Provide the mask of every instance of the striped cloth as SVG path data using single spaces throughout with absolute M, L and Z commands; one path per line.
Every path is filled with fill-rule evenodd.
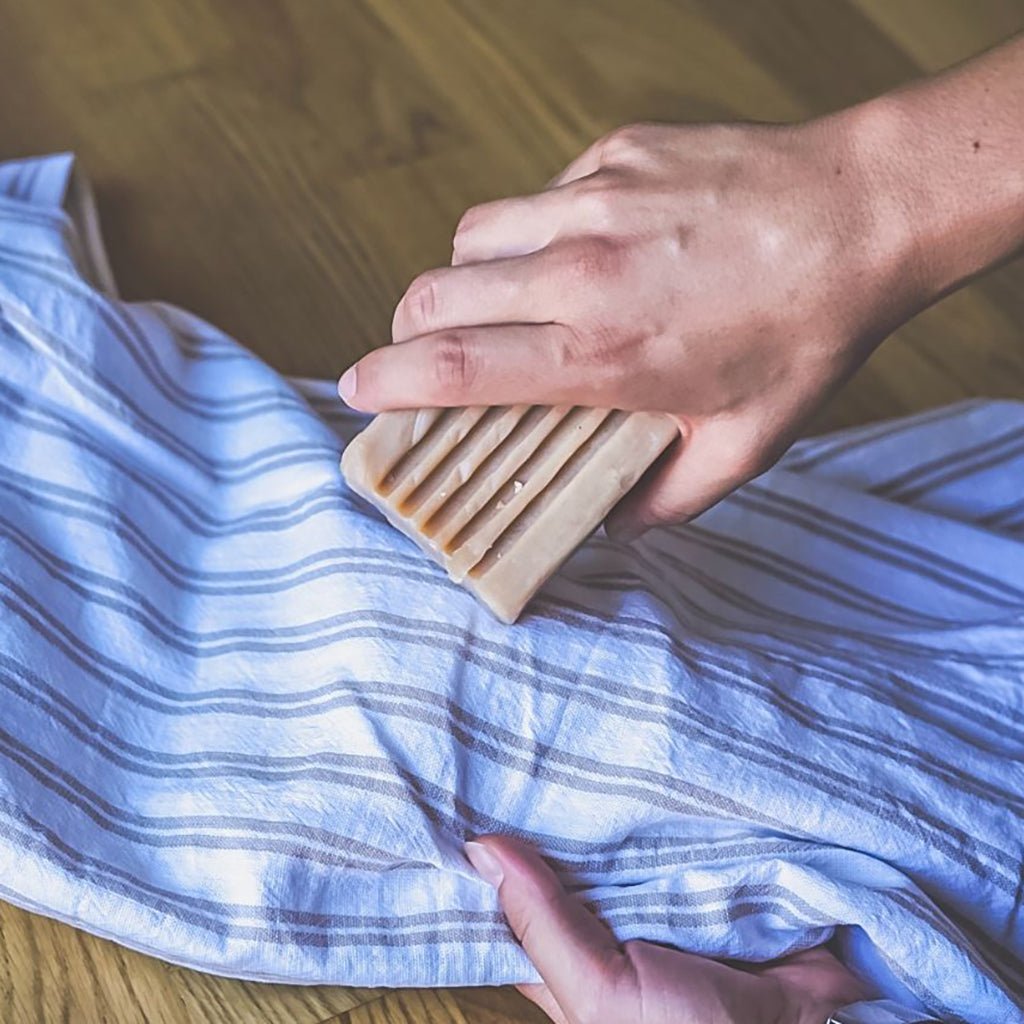
M 629 549 L 593 539 L 551 583 L 517 627 L 503 627 L 341 483 L 338 451 L 362 422 L 340 408 L 329 384 L 284 380 L 221 332 L 170 305 L 117 301 L 87 191 L 60 157 L 0 166 L 0 890 L 1 898 L 182 964 L 245 978 L 378 986 L 495 984 L 531 979 L 532 971 L 460 850 L 467 835 L 511 831 L 537 844 L 622 938 L 641 937 L 714 956 L 766 960 L 833 938 L 848 960 L 902 1006 L 981 1024 L 1022 1020 L 1024 981 L 1024 404 L 973 402 L 800 444 L 780 466 L 689 527 L 657 532 Z

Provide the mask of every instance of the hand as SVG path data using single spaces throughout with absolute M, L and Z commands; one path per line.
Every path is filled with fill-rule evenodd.
M 906 217 L 885 190 L 873 189 L 849 114 L 804 125 L 633 126 L 614 132 L 589 149 L 539 195 L 497 201 L 468 211 L 455 234 L 452 267 L 425 273 L 411 285 L 395 311 L 392 346 L 370 353 L 342 378 L 340 391 L 351 404 L 368 411 L 411 406 L 532 403 L 571 404 L 665 411 L 676 417 L 683 440 L 614 515 L 608 526 L 623 539 L 657 523 L 688 520 L 770 466 L 789 445 L 804 422 L 889 332 L 927 301 L 908 269 L 911 246 Z
M 491 837 L 467 845 L 467 855 L 483 878 L 496 887 L 509 924 L 543 979 L 543 984 L 518 986 L 524 995 L 539 1005 L 556 1024 L 817 1024 L 822 1024 L 839 1007 L 872 997 L 872 993 L 823 947 L 800 953 L 770 965 L 752 965 L 742 968 L 640 941 L 617 945 L 610 933 L 581 903 L 566 893 L 549 867 L 532 851 L 511 839 Z

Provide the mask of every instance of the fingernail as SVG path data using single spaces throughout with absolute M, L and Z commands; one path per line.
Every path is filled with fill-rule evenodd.
M 504 875 L 500 862 L 486 846 L 478 842 L 468 841 L 464 847 L 466 855 L 470 862 L 481 878 L 495 889 L 499 888 L 502 883 Z
M 355 395 L 357 387 L 357 366 L 352 366 L 342 375 L 338 383 L 338 392 L 341 398 L 349 403 Z

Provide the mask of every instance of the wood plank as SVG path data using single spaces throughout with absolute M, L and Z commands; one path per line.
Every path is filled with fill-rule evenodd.
M 324 1024 L 469 1024 L 474 1019 L 465 1017 L 452 995 L 446 992 L 430 990 L 397 990 L 382 997 L 367 1003 Z
M 1017 0 L 945 0 L 941 5 L 928 0 L 855 0 L 855 5 L 869 17 L 883 33 L 910 55 L 923 70 L 933 72 L 963 60 L 965 56 L 989 48 L 1024 28 L 1024 6 Z
M 468 1020 L 475 1024 L 544 1024 L 550 1019 L 540 1009 L 512 988 L 463 988 L 450 991 L 453 997 Z
M 377 997 L 374 990 L 321 986 L 274 986 L 216 977 L 169 965 L 88 934 L 6 905 L 0 905 L 0 1020 L 5 1024 L 47 1024 L 58 1021 L 166 1024 L 315 1024 Z

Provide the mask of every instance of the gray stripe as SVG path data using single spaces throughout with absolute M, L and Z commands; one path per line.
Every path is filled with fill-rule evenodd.
M 385 918 L 341 916 L 325 930 L 288 928 L 281 925 L 247 926 L 221 921 L 141 892 L 135 886 L 107 878 L 102 887 L 156 911 L 237 941 L 273 942 L 322 948 L 355 941 L 383 948 L 418 945 L 437 945 L 470 942 L 511 942 L 511 935 L 500 914 L 451 910 Z M 685 904 L 693 909 L 686 913 L 678 913 L 679 900 L 672 897 L 651 899 L 642 906 L 639 901 L 617 910 L 607 910 L 609 901 L 601 900 L 596 909 L 612 927 L 647 923 L 676 928 L 719 928 L 751 916 L 771 916 L 803 929 L 809 924 L 791 909 L 803 902 L 783 887 L 776 887 L 775 899 L 756 901 L 752 893 L 744 893 L 739 900 L 713 909 L 698 909 L 707 902 L 714 904 L 721 902 L 716 895 L 704 900 L 702 894 L 692 894 Z M 13 844 L 55 864 L 81 880 L 93 881 L 95 876 L 87 873 L 72 858 L 59 856 L 35 838 L 0 824 L 0 832 Z M 804 948 L 819 944 L 825 930 L 820 928 L 799 943 Z
M 952 946 L 963 952 L 977 970 L 999 988 L 1009 987 L 1011 978 L 1019 985 L 1024 978 L 1020 964 L 1005 957 L 1000 957 L 1001 964 L 1008 969 L 1005 973 L 988 959 L 990 944 L 995 952 L 998 948 L 987 935 L 980 936 L 984 941 L 984 947 L 977 941 L 978 935 L 973 942 L 947 917 L 934 904 L 912 891 L 893 889 L 885 891 L 888 898 L 912 914 L 918 921 L 946 939 Z
M 954 450 L 891 477 L 870 487 L 871 493 L 907 500 L 913 500 L 936 488 L 976 472 L 978 467 L 989 468 L 1005 459 L 1007 454 L 1015 456 L 1024 450 L 1018 442 L 1024 435 L 1024 425 L 1018 425 L 1008 430 L 972 445 Z M 982 456 L 981 461 L 977 463 L 970 461 Z M 1009 452 L 1002 451 L 1009 445 Z
M 397 553 L 391 556 L 383 552 L 377 552 L 372 549 L 352 549 L 352 553 L 364 554 L 368 557 L 380 558 L 384 561 L 403 566 L 401 574 L 437 585 L 440 581 L 440 576 L 429 562 L 421 558 L 406 558 Z M 174 571 L 200 578 L 251 578 L 260 574 L 266 579 L 266 575 L 252 572 L 224 574 L 203 573 L 181 566 L 165 558 L 161 550 L 153 547 L 153 555 L 164 558 Z M 317 556 L 312 556 L 276 571 L 283 572 L 291 572 L 303 564 L 315 563 Z M 663 633 L 659 623 L 649 623 L 644 620 L 633 620 L 634 626 L 646 625 Z M 1002 724 L 994 721 L 982 712 L 987 727 L 994 729 L 1001 728 Z M 967 710 L 954 706 L 955 702 L 945 699 L 945 703 L 960 714 L 971 714 Z M 147 558 L 162 575 L 167 575 L 166 570 L 151 557 Z M 548 604 L 548 617 L 558 617 L 558 609 Z M 764 657 L 775 657 L 773 652 L 754 646 Z M 145 543 L 149 543 L 147 538 L 142 538 L 142 531 L 133 526 L 136 532 L 135 536 Z M 606 619 L 600 627 L 605 633 L 610 626 Z M 334 557 L 335 551 L 329 550 L 322 553 L 325 557 Z M 380 575 L 385 574 L 385 570 L 376 567 L 373 571 Z M 150 552 L 140 546 L 139 551 L 146 557 Z M 355 563 L 352 568 L 357 571 L 363 566 Z M 912 714 L 912 708 L 905 705 L 904 710 Z M 25 497 L 30 499 L 34 496 L 18 491 Z M 114 528 L 120 537 L 124 534 Z M 537 605 L 545 603 L 542 597 Z M 39 487 L 52 487 L 40 483 Z M 82 493 L 81 497 L 91 497 Z M 576 621 L 575 626 L 579 627 L 580 623 Z M 271 578 L 275 571 L 270 571 Z M 974 717 L 978 720 L 976 710 Z M 59 489 L 64 492 L 69 489 Z
M 850 550 L 865 554 L 884 565 L 898 564 L 916 574 L 955 590 L 988 600 L 994 596 L 985 589 L 999 592 L 1008 599 L 1007 604 L 1024 600 L 1024 590 L 1010 582 L 982 573 L 972 566 L 946 558 L 936 551 L 916 545 L 904 538 L 897 541 L 863 523 L 850 520 L 828 509 L 813 505 L 787 494 L 781 494 L 755 482 L 729 497 L 730 502 L 770 517 L 784 520 L 831 540 Z
M 65 298 L 79 301 L 90 310 L 90 319 L 97 315 L 155 390 L 182 411 L 201 419 L 219 419 L 218 410 L 236 409 L 233 419 L 242 420 L 247 415 L 261 415 L 263 405 L 279 403 L 281 392 L 273 388 L 241 396 L 224 397 L 197 395 L 180 386 L 159 360 L 146 335 L 130 317 L 130 309 L 91 289 L 77 278 L 48 267 L 33 254 L 0 244 L 0 267 L 23 273 L 60 288 Z
M 112 403 L 104 392 L 93 389 L 84 390 L 71 384 L 69 376 L 65 374 L 65 382 L 77 393 L 118 418 L 127 422 L 126 409 L 134 420 L 128 424 L 137 432 L 165 450 L 186 462 L 214 483 L 243 482 L 275 469 L 326 460 L 334 467 L 339 453 L 334 445 L 311 442 L 296 442 L 271 446 L 244 457 L 229 459 L 209 458 L 204 451 L 182 440 L 180 433 L 162 425 L 142 410 L 139 405 L 122 390 L 111 384 L 105 386 L 115 399 Z M 14 326 L 6 312 L 0 312 L 0 330 L 19 344 L 31 347 Z M 45 403 L 37 403 L 40 407 L 45 408 Z M 80 422 L 77 429 L 84 429 Z
M 345 776 L 339 773 L 313 771 L 290 772 L 289 776 L 299 775 L 325 779 L 339 783 L 344 779 L 352 779 L 353 788 L 359 788 L 361 784 L 378 792 L 386 792 L 400 800 L 407 795 L 408 789 L 401 786 L 394 786 L 383 788 L 374 780 L 365 779 L 365 775 Z M 169 758 L 158 758 L 150 752 L 146 752 L 158 764 L 174 763 L 177 777 L 192 777 L 195 772 L 184 767 L 184 764 L 196 760 L 187 756 L 180 756 Z M 366 758 L 344 758 L 340 756 L 335 756 L 329 759 L 335 763 L 351 764 L 365 768 L 372 767 L 376 770 L 386 770 L 390 767 L 387 762 L 374 763 L 374 759 Z M 488 831 L 510 832 L 511 828 L 508 823 L 491 819 L 484 824 L 479 821 L 471 822 L 476 826 L 472 831 L 479 831 L 481 824 Z M 432 820 L 451 831 L 453 830 L 465 835 L 462 823 L 449 819 L 440 818 L 434 813 L 428 813 Z M 404 785 L 412 784 L 421 797 L 427 795 L 420 790 L 425 784 L 420 780 L 404 776 L 401 780 Z M 235 755 L 215 755 L 222 757 L 232 757 L 235 762 L 234 767 L 251 764 L 253 760 Z M 285 761 L 288 766 L 293 767 L 297 762 L 301 764 L 311 760 L 306 758 L 300 759 L 273 759 L 277 761 Z M 110 756 L 109 752 L 95 741 L 89 744 L 106 756 Z M 250 777 L 261 777 L 262 771 L 254 771 L 250 766 L 244 774 Z M 434 788 L 441 793 L 446 803 L 452 799 L 452 793 Z M 87 735 L 76 729 L 76 734 L 83 742 L 88 742 Z M 154 774 L 160 774 L 158 769 Z
M 325 567 L 281 584 L 281 589 L 333 573 L 371 571 L 380 576 L 396 576 L 450 589 L 432 563 L 419 556 L 414 557 L 366 548 L 329 549 L 273 570 L 213 573 L 192 569 L 167 558 L 159 548 L 144 546 L 152 544 L 139 528 L 123 517 L 134 532 L 129 535 L 116 526 L 109 529 L 130 544 L 162 575 L 180 587 L 189 586 L 173 578 L 169 573 L 177 573 L 197 579 L 271 579 L 317 563 L 322 558 L 328 560 L 344 555 L 356 555 L 379 560 L 381 565 L 354 560 L 347 566 Z M 622 632 L 619 622 L 565 600 L 556 605 L 541 597 L 535 603 L 535 609 L 543 608 L 549 618 L 561 620 L 574 628 L 597 629 L 604 635 L 613 629 L 625 639 L 651 647 L 644 630 L 650 631 L 662 641 L 655 649 L 663 650 L 665 644 L 679 646 L 661 623 L 633 618 L 628 619 L 628 631 Z M 994 718 L 977 705 L 962 706 L 955 696 L 922 691 L 909 684 L 910 691 L 917 694 L 917 701 L 931 700 L 961 715 L 965 715 L 993 732 L 1004 731 L 1005 723 Z M 933 719 L 918 714 L 916 701 L 912 703 L 901 702 L 901 708 L 907 715 L 927 721 Z M 764 658 L 781 660 L 777 652 L 761 647 L 751 640 L 750 647 Z M 859 690 L 870 699 L 878 701 L 869 677 L 866 685 L 860 685 Z M 20 490 L 8 483 L 8 487 L 29 501 L 42 502 L 43 498 Z M 832 674 L 835 678 L 849 681 L 839 685 L 857 686 L 849 675 Z M 567 616 L 564 609 L 571 609 L 590 617 L 582 619 Z M 212 583 L 207 589 L 192 585 L 193 592 L 214 592 Z M 887 691 L 882 699 L 887 703 L 894 698 Z M 389 564 L 402 567 L 395 570 L 383 568 Z M 261 587 L 253 586 L 248 592 L 260 592 Z M 231 592 L 247 592 L 240 588 L 232 588 Z M 986 693 L 985 702 L 990 705 L 991 697 Z M 1006 709 L 1011 718 L 1015 717 L 1012 709 Z M 39 488 L 53 489 L 40 483 Z M 69 490 L 61 488 L 58 493 Z
M 744 648 L 764 660 L 803 672 L 813 672 L 813 677 L 858 694 L 883 707 L 894 706 L 910 718 L 936 726 L 968 744 L 976 743 L 972 735 L 955 731 L 947 721 L 931 717 L 927 710 L 929 704 L 945 709 L 979 725 L 993 734 L 1019 741 L 1018 721 L 1024 721 L 1024 714 L 1006 707 L 1003 719 L 986 713 L 985 706 L 992 708 L 992 695 L 987 693 L 976 702 L 964 701 L 960 694 L 937 689 L 931 690 L 891 669 L 879 674 L 877 665 L 860 669 L 852 658 L 847 661 L 848 671 L 840 672 L 837 668 L 809 660 L 809 651 L 789 644 L 791 655 L 758 643 L 756 635 L 744 638 Z M 682 642 L 661 622 L 619 612 L 613 617 L 559 595 L 558 602 L 541 596 L 535 602 L 536 607 L 549 619 L 574 628 L 583 627 L 604 636 L 626 640 L 662 653 L 670 653 L 683 662 L 700 648 L 703 658 L 713 657 L 701 644 L 718 643 L 714 663 L 741 673 L 750 671 L 748 663 L 729 660 L 722 641 L 707 640 L 698 633 L 692 633 Z M 775 690 L 770 677 L 764 677 L 764 685 L 770 692 Z M 901 699 L 901 692 L 910 699 Z
M 1006 802 L 1024 809 L 1024 796 L 963 775 L 963 765 L 952 765 L 904 743 L 894 742 L 879 745 L 868 730 L 860 729 L 853 723 L 844 723 L 841 730 L 831 726 L 832 719 L 821 718 L 783 693 L 773 692 L 765 701 L 763 684 L 753 688 L 745 684 L 741 676 L 725 676 L 716 671 L 719 680 L 735 689 L 742 690 L 776 710 L 784 711 L 790 720 L 799 723 L 813 732 L 823 732 L 902 764 L 910 764 L 945 782 L 970 789 L 999 801 L 1001 807 Z M 198 635 L 181 629 L 132 588 L 120 584 L 117 588 L 134 602 L 131 617 L 142 624 L 153 636 L 186 651 L 192 650 L 174 637 Z M 277 636 L 290 631 L 315 633 L 327 628 L 330 619 L 300 627 L 239 631 L 230 634 L 231 638 Z M 668 697 L 653 697 L 655 703 L 670 712 L 686 714 L 685 704 Z M 118 609 L 120 602 L 101 600 L 91 591 L 69 584 L 78 593 L 91 600 Z M 112 587 L 117 582 L 97 573 L 85 573 L 63 562 L 80 577 L 98 579 Z M 706 673 L 709 665 L 684 649 L 679 655 Z M 519 660 L 513 650 L 503 645 L 501 650 L 514 662 Z M 635 695 L 620 687 L 615 692 L 623 698 L 636 699 Z M 4 533 L 4 520 L 0 517 L 0 536 Z M 221 631 L 217 639 L 223 639 L 231 631 Z M 412 621 L 413 627 L 423 629 L 423 623 Z M 545 665 L 543 670 L 550 671 L 554 667 Z
M 145 846 L 176 848 L 233 849 L 273 851 L 301 859 L 337 866 L 382 868 L 394 864 L 394 855 L 390 852 L 343 835 L 293 822 L 276 822 L 263 819 L 205 815 L 159 817 L 140 814 L 112 805 L 80 781 L 0 728 L 0 754 L 10 763 L 18 766 L 46 789 L 83 813 L 103 830 Z M 214 832 L 243 832 L 250 836 L 269 835 L 267 840 L 234 841 L 192 830 L 208 829 Z M 318 843 L 330 849 L 318 850 L 309 843 Z M 146 835 L 147 831 L 168 833 L 163 835 Z M 118 820 L 128 823 L 120 826 Z
M 830 440 L 826 438 L 819 442 L 824 448 L 815 450 L 806 457 L 797 456 L 791 466 L 787 460 L 784 468 L 802 472 L 828 462 L 853 450 L 883 439 L 887 440 L 900 434 L 949 419 L 953 419 L 971 410 L 977 403 L 974 399 L 958 403 L 892 422 L 886 420 L 875 430 L 858 434 L 854 437 L 845 439 L 841 437 Z
M 633 579 L 640 589 L 650 591 L 669 607 L 680 622 L 692 628 L 692 622 L 678 611 L 681 606 L 687 607 L 694 617 L 752 637 L 758 634 L 769 636 L 784 643 L 792 644 L 795 640 L 770 628 L 769 623 L 787 622 L 803 633 L 824 634 L 831 639 L 838 636 L 877 648 L 883 648 L 907 655 L 944 659 L 974 666 L 1015 665 L 1024 663 L 1024 653 L 980 656 L 975 652 L 945 647 L 941 649 L 903 639 L 841 627 L 834 623 L 821 622 L 788 612 L 776 605 L 769 606 L 747 595 L 659 548 L 655 552 L 677 575 L 695 583 L 730 607 L 758 617 L 757 626 L 709 612 L 703 602 L 692 600 L 676 581 L 668 577 L 662 567 L 647 557 L 643 547 L 633 547 L 630 552 L 630 564 L 616 575 L 598 573 L 579 578 L 592 587 L 603 587 L 618 593 L 630 589 L 625 582 Z M 800 645 L 826 656 L 835 656 L 835 645 L 799 634 Z M 622 553 L 615 545 L 596 539 L 591 542 L 592 547 Z M 650 574 L 662 587 L 655 586 L 637 570 L 638 566 Z M 844 656 L 853 659 L 858 656 L 852 651 L 844 651 Z M 664 592 L 666 586 L 674 600 L 668 601 Z
M 461 800 L 457 793 L 403 769 L 387 758 L 331 752 L 289 757 L 256 756 L 232 751 L 206 751 L 196 754 L 165 754 L 125 742 L 115 733 L 91 719 L 35 675 L 19 667 L 17 672 L 32 683 L 29 687 L 19 686 L 0 673 L 0 684 L 17 697 L 48 714 L 72 734 L 77 741 L 115 764 L 144 775 L 164 778 L 171 767 L 177 779 L 229 777 L 276 781 L 300 778 L 331 782 L 362 792 L 371 790 L 406 804 L 411 794 L 433 824 L 461 838 L 490 832 L 514 835 L 548 851 L 566 851 L 592 859 L 584 862 L 564 859 L 553 861 L 569 868 L 594 870 L 622 863 L 619 843 L 588 843 L 531 832 L 482 812 Z M 641 855 L 640 866 L 683 863 L 687 858 L 677 853 L 670 856 Z M 756 852 L 788 851 L 799 845 L 794 841 L 770 843 L 754 840 Z M 704 859 L 717 859 L 733 852 L 727 847 L 703 847 Z M 671 849 L 674 844 L 659 840 L 648 845 L 659 854 Z M 391 778 L 393 785 L 368 776 L 368 771 Z M 613 856 L 594 861 L 594 854 L 611 850 Z M 693 845 L 689 839 L 677 840 L 687 846 Z M 635 841 L 630 844 L 642 850 L 643 844 Z
M 734 751 L 743 749 L 743 756 L 795 778 L 800 775 L 815 788 L 860 807 L 913 836 L 919 835 L 918 821 L 927 822 L 934 833 L 956 836 L 957 842 L 937 841 L 951 859 L 969 868 L 984 881 L 988 874 L 973 854 L 966 853 L 963 848 L 984 847 L 995 861 L 1015 870 L 1015 862 L 1010 855 L 939 821 L 920 807 L 898 801 L 887 801 L 886 794 L 875 794 L 869 804 L 862 795 L 868 791 L 862 783 L 796 756 L 790 751 L 780 751 L 777 759 L 764 753 L 765 747 L 732 730 L 722 730 L 718 722 L 704 722 L 707 733 L 728 736 Z M 487 655 L 507 656 L 507 649 L 460 631 L 444 630 L 436 626 L 439 632 L 459 635 L 459 641 L 432 640 L 435 647 L 440 643 L 485 668 L 497 668 L 505 677 L 543 688 L 554 688 L 553 679 L 567 674 L 560 666 L 536 664 L 531 671 L 524 672 L 507 663 L 491 666 Z M 347 627 L 347 637 L 364 636 L 413 643 L 418 642 L 404 633 L 368 626 L 362 629 Z M 696 730 L 687 716 L 679 716 L 676 726 L 702 742 L 706 740 L 704 730 Z M 77 659 L 89 647 L 79 639 L 74 647 L 61 644 L 68 656 Z M 404 628 L 415 621 L 377 611 L 373 618 L 401 622 Z M 575 673 L 569 673 L 578 699 L 581 677 Z M 47 617 L 47 613 L 26 595 L 21 598 L 36 606 L 37 613 Z M 603 700 L 597 705 L 603 710 L 615 710 L 615 705 Z M 894 816 L 884 811 L 894 805 L 905 813 Z M 600 679 L 603 689 L 615 689 L 616 684 Z M 994 883 L 1003 887 L 1013 884 L 1007 879 L 997 879 Z M 795 772 L 798 761 L 807 765 L 807 771 Z M 144 687 L 148 689 L 164 689 L 145 680 Z M 690 707 L 690 719 L 698 717 L 697 709 Z M 755 815 L 748 820 L 766 822 L 763 816 Z M 824 784 L 824 776 L 834 777 L 835 783 Z M 635 717 L 642 717 L 647 713 L 634 708 Z M 118 666 L 126 676 L 129 671 L 123 666 Z M 12 609 L 21 614 L 21 609 L 15 604 Z M 359 686 L 365 690 L 368 684 L 362 681 Z M 536 678 L 538 668 L 542 674 L 541 680 Z M 93 652 L 98 661 L 103 657 Z M 411 688 L 393 688 L 406 691 Z
M 508 652 L 503 645 L 488 644 L 484 641 L 478 639 L 474 640 L 463 633 L 460 638 L 463 643 L 467 643 L 482 647 L 490 647 L 489 652 L 507 656 Z M 565 673 L 560 667 L 552 665 L 545 665 L 540 667 L 547 677 Z M 389 636 L 386 632 L 381 632 L 380 635 L 387 638 L 394 638 L 393 634 Z M 23 592 L 18 595 L 27 601 L 28 595 Z M 346 635 L 350 638 L 352 635 L 352 629 L 346 629 Z M 868 744 L 868 749 L 875 750 L 879 750 L 872 744 Z M 510 666 L 506 665 L 501 667 L 507 674 Z M 913 809 L 924 817 L 929 817 L 918 809 Z M 611 706 L 601 710 L 614 711 L 614 707 Z M 691 709 L 688 714 L 692 718 L 696 713 Z M 785 752 L 779 751 L 780 758 L 785 758 Z M 602 681 L 604 685 L 602 688 L 607 689 L 608 685 L 606 681 Z M 713 727 L 713 723 L 705 722 L 708 726 Z M 374 635 L 375 631 L 371 630 L 369 635 Z M 400 638 L 409 640 L 409 637 L 404 636 Z M 739 739 L 740 737 L 734 735 L 733 739 Z M 837 778 L 837 781 L 843 782 L 845 780 Z M 813 770 L 820 772 L 820 767 Z M 418 642 L 415 638 L 410 642 Z M 349 616 L 338 616 L 341 618 L 345 618 Z M 414 625 L 422 625 L 416 623 L 412 621 Z M 365 636 L 367 631 L 362 631 Z M 791 761 L 797 760 L 791 757 Z M 404 621 L 404 624 L 411 621 Z

